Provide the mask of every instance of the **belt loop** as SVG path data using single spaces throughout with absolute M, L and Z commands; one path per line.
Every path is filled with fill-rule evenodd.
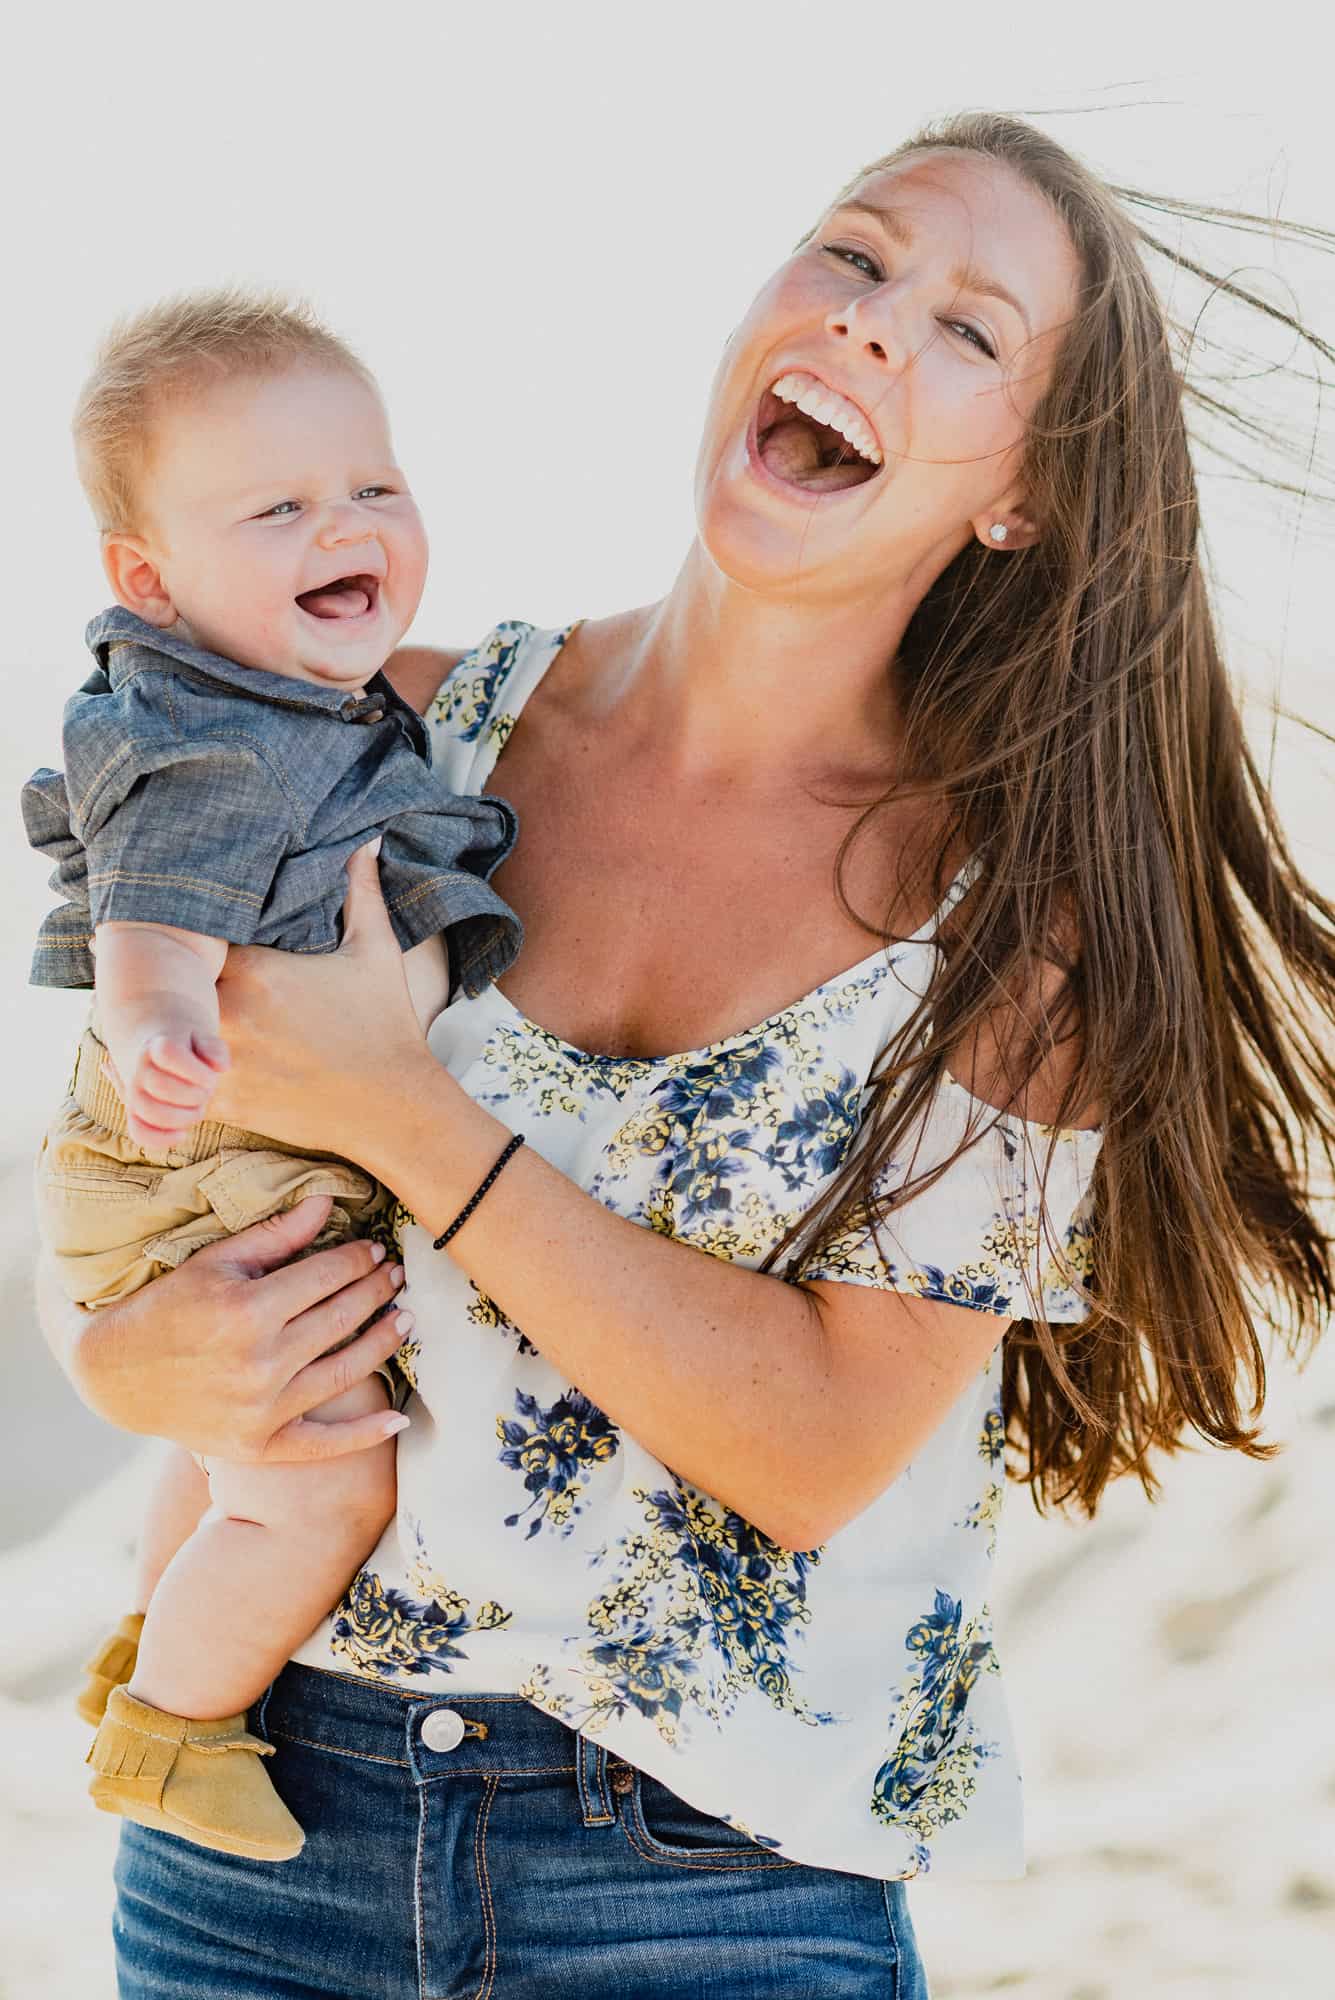
M 594 1742 L 577 1732 L 576 1773 L 581 1805 L 583 1825 L 589 1827 L 613 1824 L 615 1816 L 606 1780 L 607 1753 L 603 1745 Z

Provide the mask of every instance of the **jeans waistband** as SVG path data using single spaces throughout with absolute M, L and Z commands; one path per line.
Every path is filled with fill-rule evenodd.
M 401 1766 L 418 1784 L 454 1777 L 569 1775 L 576 1780 L 585 1825 L 612 1825 L 615 1815 L 608 1773 L 623 1760 L 610 1759 L 605 1748 L 543 1713 L 518 1694 L 453 1695 L 446 1690 L 423 1692 L 385 1688 L 360 1679 L 293 1663 L 286 1666 L 252 1712 L 256 1732 L 280 1744 L 284 1738 L 324 1748 L 338 1755 Z

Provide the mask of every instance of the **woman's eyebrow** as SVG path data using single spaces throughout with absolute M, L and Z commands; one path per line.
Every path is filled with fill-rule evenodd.
M 957 267 L 950 275 L 950 282 L 960 289 L 982 296 L 996 297 L 1011 306 L 1023 322 L 1027 333 L 1032 339 L 1032 327 L 1027 312 L 1017 297 L 999 281 L 985 272 L 971 268 Z M 903 248 L 911 248 L 915 238 L 915 232 L 904 216 L 896 211 L 863 201 L 851 200 L 840 204 L 840 211 L 864 214 L 876 221 L 888 238 Z

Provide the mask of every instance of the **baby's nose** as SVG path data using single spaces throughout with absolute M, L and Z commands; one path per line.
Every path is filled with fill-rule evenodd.
M 377 532 L 376 523 L 368 518 L 365 512 L 351 503 L 333 506 L 320 539 L 327 544 L 355 544 L 375 539 Z

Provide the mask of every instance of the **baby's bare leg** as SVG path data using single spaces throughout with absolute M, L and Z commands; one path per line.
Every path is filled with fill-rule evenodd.
M 130 1694 L 174 1715 L 206 1721 L 242 1712 L 253 1702 L 338 1599 L 390 1520 L 396 1504 L 395 1441 L 322 1463 L 251 1465 L 209 1460 L 212 1507 L 164 1571 L 147 1610 Z M 384 1380 L 372 1377 L 310 1413 L 313 1419 L 352 1417 L 389 1404 Z
M 209 1479 L 188 1451 L 175 1445 L 166 1452 L 155 1481 L 138 1539 L 132 1610 L 144 1613 L 161 1577 L 172 1558 L 194 1532 L 210 1503 Z

